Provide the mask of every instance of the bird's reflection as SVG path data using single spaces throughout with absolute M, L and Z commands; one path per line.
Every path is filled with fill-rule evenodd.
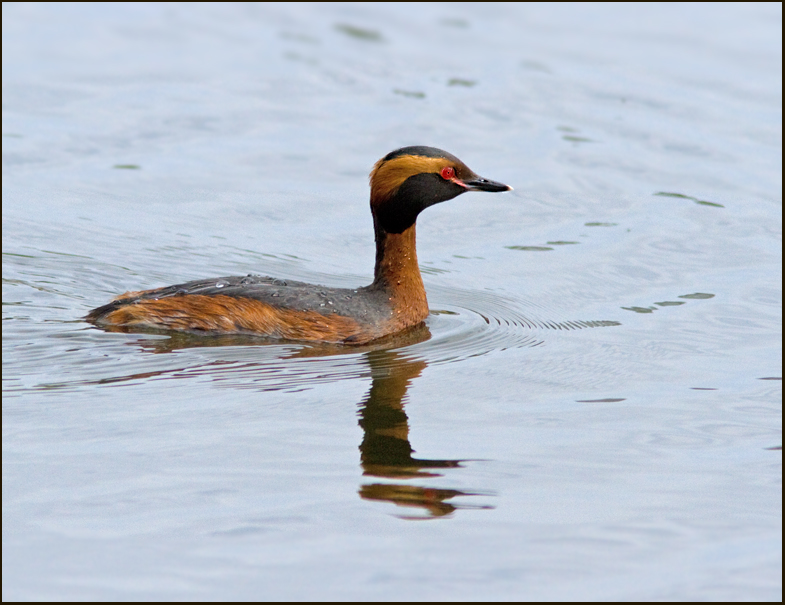
M 398 515 L 408 519 L 423 519 L 445 517 L 461 509 L 488 509 L 494 506 L 471 504 L 452 500 L 468 496 L 490 496 L 488 492 L 468 491 L 434 486 L 414 485 L 407 481 L 427 482 L 444 475 L 444 470 L 460 468 L 462 460 L 427 459 L 412 457 L 414 450 L 410 444 L 408 418 L 404 410 L 409 385 L 427 366 L 427 361 L 405 354 L 405 347 L 428 340 L 431 334 L 424 324 L 414 329 L 378 342 L 358 347 L 323 344 L 299 346 L 283 355 L 283 359 L 312 358 L 361 353 L 365 356 L 372 380 L 369 391 L 358 405 L 359 424 L 364 434 L 359 450 L 363 476 L 383 479 L 383 481 L 362 484 L 358 492 L 362 499 L 391 502 L 399 506 L 420 510 L 418 514 Z M 153 353 L 170 353 L 177 350 L 204 347 L 280 345 L 280 341 L 270 341 L 251 336 L 226 335 L 210 337 L 150 330 L 153 334 L 168 334 L 168 339 L 144 339 L 131 343 Z M 160 376 L 176 379 L 186 375 L 188 368 L 156 371 L 102 379 L 96 383 L 116 382 Z M 264 390 L 280 390 L 273 376 L 266 374 Z M 251 362 L 244 365 L 245 378 L 251 366 L 258 365 L 260 370 L 268 370 L 268 364 Z M 200 364 L 201 369 L 210 366 L 219 367 L 228 362 L 216 360 Z
M 393 350 L 377 350 L 367 352 L 366 356 L 371 370 L 372 383 L 369 391 L 359 406 L 359 423 L 365 433 L 360 447 L 363 475 L 395 480 L 429 478 L 442 476 L 439 470 L 460 467 L 461 460 L 426 459 L 412 457 L 414 451 L 409 441 L 409 426 L 404 407 L 408 388 L 412 380 L 420 375 L 428 364 L 422 359 L 408 359 L 405 355 Z M 461 508 L 493 508 L 489 506 L 470 506 L 449 501 L 460 496 L 481 495 L 475 492 L 413 485 L 396 482 L 380 482 L 362 485 L 358 493 L 363 499 L 388 501 L 400 506 L 417 507 L 425 510 L 430 517 L 443 517 Z
M 403 407 L 404 399 L 412 379 L 418 377 L 427 364 L 424 360 L 408 360 L 396 351 L 372 351 L 366 354 L 371 369 L 372 383 L 369 391 L 360 404 L 359 423 L 364 432 L 364 438 L 360 448 L 364 474 L 392 478 L 408 478 L 435 475 L 425 469 L 459 467 L 460 460 L 421 460 L 412 457 L 413 450 L 409 441 L 408 419 Z

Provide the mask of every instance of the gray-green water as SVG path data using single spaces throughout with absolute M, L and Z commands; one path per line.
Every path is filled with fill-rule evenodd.
M 355 5 L 3 4 L 3 599 L 89 599 L 654 599 L 781 600 L 781 394 L 781 4 Z M 206 277 L 255 272 L 349 288 L 370 282 L 374 253 L 366 177 L 374 161 L 395 147 L 433 144 L 459 156 L 478 173 L 516 187 L 512 194 L 468 194 L 424 212 L 418 224 L 418 250 L 432 312 L 426 331 L 386 347 L 347 351 L 240 339 L 111 334 L 90 327 L 79 318 L 117 293 Z

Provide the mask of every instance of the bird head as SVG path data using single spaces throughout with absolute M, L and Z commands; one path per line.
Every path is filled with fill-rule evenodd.
M 389 233 L 401 233 L 413 225 L 421 211 L 430 206 L 453 198 L 467 191 L 479 191 L 498 192 L 512 190 L 509 186 L 480 177 L 454 155 L 436 148 L 424 146 L 410 146 L 393 151 L 378 161 L 370 174 L 372 212 L 379 226 Z

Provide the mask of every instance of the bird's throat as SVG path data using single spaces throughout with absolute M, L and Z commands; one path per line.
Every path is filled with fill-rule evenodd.
M 376 243 L 376 261 L 373 287 L 389 292 L 393 307 L 422 321 L 428 316 L 428 307 L 426 294 L 419 268 L 416 250 L 416 224 L 400 233 L 388 233 L 376 223 L 375 227 Z

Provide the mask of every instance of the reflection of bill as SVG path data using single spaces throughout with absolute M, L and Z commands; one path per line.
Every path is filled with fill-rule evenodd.
M 392 502 L 400 506 L 409 506 L 425 509 L 430 516 L 426 517 L 413 515 L 399 515 L 403 518 L 414 519 L 436 518 L 449 515 L 458 509 L 490 509 L 494 507 L 486 505 L 466 505 L 450 503 L 449 500 L 458 496 L 489 495 L 484 494 L 465 492 L 460 490 L 431 488 L 399 484 L 387 484 L 376 483 L 362 485 L 359 492 L 362 499 Z
M 360 405 L 359 422 L 365 433 L 360 449 L 363 474 L 392 479 L 410 479 L 442 476 L 435 470 L 460 467 L 461 460 L 426 460 L 412 457 L 413 450 L 408 439 L 409 432 L 408 419 L 403 408 L 405 398 L 410 381 L 418 376 L 428 364 L 423 360 L 412 360 L 394 351 L 386 350 L 366 352 L 372 376 L 372 386 Z M 458 509 L 473 508 L 494 508 L 490 506 L 467 505 L 447 502 L 457 496 L 482 495 L 476 492 L 393 483 L 374 483 L 361 486 L 359 493 L 363 499 L 389 501 L 401 506 L 424 508 L 430 517 L 443 517 Z

